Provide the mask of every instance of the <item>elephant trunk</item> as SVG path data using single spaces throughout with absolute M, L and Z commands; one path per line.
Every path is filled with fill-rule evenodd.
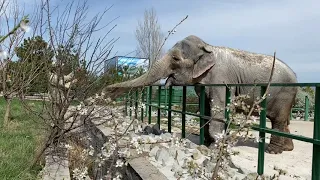
M 168 65 L 169 65 L 168 58 L 169 57 L 165 56 L 163 58 L 155 62 L 151 68 L 146 73 L 139 77 L 132 80 L 130 80 L 123 82 L 110 85 L 106 87 L 107 89 L 111 88 L 135 88 L 150 85 L 163 78 L 167 77 L 170 73 L 170 71 Z

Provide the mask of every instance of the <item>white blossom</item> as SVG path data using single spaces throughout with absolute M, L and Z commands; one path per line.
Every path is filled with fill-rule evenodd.
M 223 130 L 222 133 L 218 133 L 214 135 L 218 140 L 223 138 L 225 135 L 225 130 Z
M 29 32 L 31 28 L 30 27 L 27 22 L 26 24 L 26 22 L 27 21 L 22 21 L 20 24 L 20 28 L 25 32 Z
M 137 152 L 137 154 L 142 154 L 142 149 L 140 145 L 136 150 Z
M 117 176 L 112 179 L 114 180 L 121 180 L 122 177 L 119 173 Z
M 83 108 L 82 104 L 80 104 L 76 106 L 76 110 L 79 111 Z
M 8 53 L 0 48 L 0 60 L 3 59 L 7 59 L 8 57 Z
M 261 139 L 258 135 L 255 139 L 256 144 L 257 143 L 262 142 L 262 137 Z
M 73 147 L 71 145 L 67 144 L 66 143 L 65 148 L 67 148 L 69 150 L 73 149 Z
M 75 168 L 73 171 L 73 177 L 77 180 L 82 180 L 88 177 L 88 169 L 89 168 L 85 167 L 82 169 Z
M 94 149 L 90 144 L 90 148 L 88 152 L 89 155 L 92 156 L 94 155 Z
M 88 114 L 88 110 L 87 109 L 84 109 L 80 110 L 79 114 L 82 115 L 87 115 Z
M 122 167 L 124 164 L 124 162 L 120 159 L 119 158 L 116 162 L 116 167 Z
M 255 116 L 251 116 L 251 120 L 252 118 L 253 122 L 257 122 L 257 121 L 259 118 Z

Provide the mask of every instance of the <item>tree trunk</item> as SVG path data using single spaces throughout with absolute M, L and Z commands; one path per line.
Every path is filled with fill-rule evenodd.
M 11 115 L 11 102 L 12 100 L 11 95 L 7 95 L 6 97 L 5 95 L 6 107 L 4 118 L 4 125 L 5 127 L 8 126 Z

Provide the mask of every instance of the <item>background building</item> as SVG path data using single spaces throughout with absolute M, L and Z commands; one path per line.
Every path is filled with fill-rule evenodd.
M 127 70 L 128 75 L 137 73 L 138 70 L 142 68 L 145 72 L 148 69 L 149 63 L 148 59 L 144 58 L 133 57 L 121 56 L 116 56 L 109 59 L 105 62 L 104 68 L 104 72 L 107 73 L 112 69 L 116 69 L 120 74 L 119 70 L 123 68 Z

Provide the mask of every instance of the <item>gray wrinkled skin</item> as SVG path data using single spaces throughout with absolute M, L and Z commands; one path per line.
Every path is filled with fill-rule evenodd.
M 168 52 L 164 57 L 156 62 L 147 73 L 136 79 L 111 85 L 106 88 L 112 92 L 123 92 L 125 89 L 136 88 L 152 84 L 160 79 L 168 77 L 165 86 L 176 85 L 214 84 L 259 83 L 267 83 L 269 79 L 272 67 L 273 56 L 265 55 L 224 47 L 213 46 L 206 43 L 198 37 L 191 35 L 176 43 Z M 267 116 L 271 121 L 273 129 L 285 132 L 289 132 L 289 116 L 297 91 L 297 87 L 270 87 L 269 91 L 270 95 L 267 99 Z M 211 110 L 214 105 L 221 107 L 225 107 L 225 87 L 206 87 L 206 103 L 205 114 L 212 117 L 209 125 L 205 127 L 205 134 L 206 144 L 209 145 L 215 141 L 214 135 L 223 131 L 225 124 L 221 120 L 225 119 L 223 113 L 215 113 Z M 297 79 L 295 73 L 285 63 L 278 59 L 276 59 L 274 74 L 272 79 L 272 83 L 296 83 Z M 266 152 L 278 154 L 284 151 L 289 151 L 293 149 L 293 144 L 291 139 L 278 137 L 272 135 L 270 143 Z M 247 94 L 252 87 L 240 87 L 232 90 L 232 95 Z M 260 95 L 260 88 L 256 88 L 254 92 L 250 93 L 250 96 L 255 98 Z M 252 104 L 254 98 L 246 103 Z M 195 89 L 198 95 L 200 93 L 197 87 Z

